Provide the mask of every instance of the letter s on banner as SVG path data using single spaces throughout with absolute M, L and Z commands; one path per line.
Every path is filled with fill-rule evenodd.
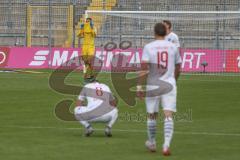
M 42 65 L 46 62 L 47 58 L 48 54 L 49 56 L 49 51 L 47 50 L 42 50 L 38 51 L 35 53 L 34 60 L 28 65 L 33 66 L 40 66 Z

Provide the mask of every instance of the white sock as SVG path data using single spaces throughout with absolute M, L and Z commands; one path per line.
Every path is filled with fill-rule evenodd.
M 86 128 L 90 126 L 90 124 L 86 121 L 78 121 Z
M 164 123 L 164 145 L 162 146 L 166 147 L 170 147 L 171 140 L 173 135 L 174 127 L 174 123 L 172 118 L 165 118 Z
M 118 112 L 119 111 L 115 110 L 111 117 L 111 119 L 108 124 L 107 126 L 111 128 L 112 128 L 112 127 L 116 121 L 118 117 Z
M 155 143 L 156 139 L 155 136 L 156 138 L 156 124 L 157 126 L 156 120 L 148 119 L 147 122 L 148 136 L 149 141 L 153 143 Z

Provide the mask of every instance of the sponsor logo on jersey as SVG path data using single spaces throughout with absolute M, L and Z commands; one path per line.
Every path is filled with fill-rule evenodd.
M 97 87 L 96 90 L 96 95 L 98 96 L 102 96 L 103 94 L 102 88 Z

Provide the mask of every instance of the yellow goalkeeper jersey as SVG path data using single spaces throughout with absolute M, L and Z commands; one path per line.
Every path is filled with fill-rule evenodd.
M 95 28 L 91 28 L 89 24 L 84 24 L 84 26 L 80 31 L 79 35 L 78 36 L 83 38 L 82 46 L 83 45 L 89 45 L 94 46 L 94 42 L 96 35 L 96 33 Z

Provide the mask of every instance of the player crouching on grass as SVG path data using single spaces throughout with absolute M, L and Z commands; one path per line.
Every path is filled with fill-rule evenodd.
M 84 86 L 80 94 L 76 103 L 76 107 L 74 111 L 75 116 L 78 121 L 85 127 L 85 136 L 90 136 L 94 131 L 91 125 L 91 123 L 96 122 L 101 122 L 106 123 L 105 134 L 108 138 L 112 136 L 111 129 L 118 117 L 118 109 L 116 108 L 117 104 L 116 100 L 113 95 L 109 87 L 106 85 L 97 81 L 94 76 L 88 80 L 89 83 Z M 85 100 L 87 100 L 87 105 L 84 105 Z
M 154 28 L 155 36 L 155 41 L 152 42 L 146 45 L 143 50 L 142 63 L 141 62 L 142 71 L 139 72 L 139 80 L 137 88 L 137 94 L 141 100 L 144 96 L 144 93 L 142 89 L 142 85 L 144 80 L 144 75 L 148 75 L 147 79 L 146 92 L 146 97 L 145 99 L 148 116 L 147 125 L 148 140 L 145 142 L 146 146 L 150 151 L 155 152 L 156 150 L 156 133 L 157 121 L 156 121 L 159 110 L 159 102 L 163 108 L 164 116 L 164 134 L 163 155 L 167 156 L 170 155 L 170 145 L 174 130 L 173 112 L 176 112 L 176 103 L 177 91 L 176 80 L 178 79 L 180 72 L 181 57 L 180 56 L 179 51 L 175 44 L 165 40 L 166 32 L 166 26 L 162 23 L 157 23 Z M 159 91 L 168 89 L 164 92 L 155 92 L 156 94 L 151 93 L 154 90 Z

